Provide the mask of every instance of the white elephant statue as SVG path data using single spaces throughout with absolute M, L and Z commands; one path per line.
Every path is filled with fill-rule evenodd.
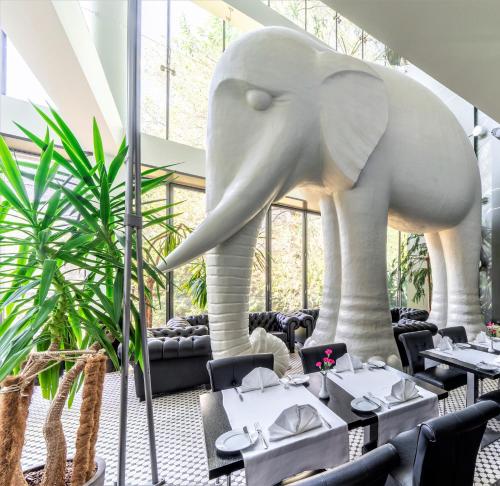
M 481 184 L 476 159 L 465 132 L 447 107 L 426 88 L 398 71 L 336 53 L 311 37 L 286 28 L 270 27 L 249 33 L 230 45 L 218 62 L 210 88 L 207 145 L 207 218 L 166 260 L 165 270 L 175 268 L 207 252 L 208 308 L 214 357 L 252 353 L 248 330 L 248 303 L 252 263 L 259 225 L 271 204 L 297 188 L 309 200 L 316 198 L 320 203 L 325 244 L 325 283 L 320 315 L 310 343 L 346 342 L 349 351 L 364 358 L 377 356 L 396 364 L 399 360 L 390 319 L 386 279 L 387 224 L 401 231 L 425 234 L 433 272 L 433 294 L 431 320 L 440 326 L 464 325 L 470 334 L 479 331 L 482 322 L 478 292 L 478 270 L 480 247 Z

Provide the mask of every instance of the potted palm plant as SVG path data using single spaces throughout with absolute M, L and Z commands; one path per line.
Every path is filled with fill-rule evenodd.
M 40 150 L 40 160 L 35 164 L 17 160 L 0 136 L 0 311 L 4 317 L 0 325 L 0 484 L 10 486 L 24 484 L 50 486 L 104 484 L 103 460 L 94 460 L 106 359 L 106 355 L 118 369 L 119 365 L 113 342 L 121 340 L 125 188 L 117 177 L 127 155 L 125 139 L 111 161 L 106 161 L 98 125 L 93 123 L 93 157 L 84 151 L 74 134 L 56 111 L 45 112 L 35 108 L 48 126 L 45 136 L 40 138 L 23 127 L 19 127 Z M 44 429 L 47 452 L 45 464 L 37 471 L 21 472 L 20 459 L 30 400 L 35 380 L 40 384 L 43 397 L 52 400 Z M 75 456 L 68 462 L 61 416 L 66 403 L 71 406 L 76 392 L 83 384 L 80 423 L 76 439 Z M 154 283 L 147 288 L 146 300 L 152 302 L 154 292 L 166 284 L 164 276 L 157 271 L 158 250 L 145 242 L 145 275 Z M 158 226 L 165 237 L 175 231 L 168 221 L 172 217 L 162 204 L 144 211 L 144 226 Z M 142 193 L 146 193 L 167 182 L 173 174 L 156 169 L 143 171 Z M 140 338 L 139 313 L 132 301 L 134 320 L 131 330 L 131 347 L 140 358 Z M 53 141 L 55 135 L 63 147 L 57 150 Z

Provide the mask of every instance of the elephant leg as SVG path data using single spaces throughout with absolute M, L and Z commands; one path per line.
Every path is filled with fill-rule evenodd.
M 401 367 L 400 360 L 392 328 L 387 292 L 386 269 L 386 252 L 388 201 L 381 200 L 380 194 L 387 193 L 379 188 L 371 191 L 358 186 L 358 188 L 335 194 L 335 201 L 339 223 L 339 230 L 341 246 L 342 277 L 340 306 L 335 341 L 346 343 L 349 352 L 366 359 L 376 356 L 387 361 L 391 365 Z
M 447 280 L 445 259 L 442 244 L 439 233 L 426 233 L 425 238 L 430 258 L 432 277 L 432 300 L 430 301 L 431 309 L 430 315 L 428 321 L 436 324 L 438 328 L 442 328 L 446 326 L 447 312 Z
M 305 346 L 313 346 L 321 344 L 334 343 L 339 308 L 341 287 L 341 260 L 339 234 L 337 214 L 332 194 L 321 198 L 320 205 L 324 246 L 324 281 L 322 299 L 320 310 L 316 325 L 312 336 L 306 340 Z
M 447 327 L 456 326 L 464 326 L 471 340 L 484 327 L 484 323 L 480 308 L 479 291 L 479 268 L 481 241 L 480 199 L 478 197 L 476 203 L 464 220 L 456 227 L 440 232 L 440 236 L 446 261 L 448 296 Z

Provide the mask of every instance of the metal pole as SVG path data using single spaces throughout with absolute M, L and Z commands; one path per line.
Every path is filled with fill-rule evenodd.
M 121 379 L 120 406 L 119 454 L 118 463 L 118 486 L 126 486 L 125 476 L 128 402 L 128 381 L 131 303 L 131 274 L 134 231 L 136 239 L 137 281 L 139 297 L 140 325 L 144 382 L 149 438 L 152 480 L 153 485 L 165 484 L 158 481 L 157 464 L 149 362 L 146 331 L 142 247 L 141 179 L 140 111 L 140 42 L 141 10 L 140 0 L 128 0 L 127 38 L 127 68 L 128 104 L 127 137 L 129 150 L 126 167 L 125 233 L 124 270 L 123 341 Z

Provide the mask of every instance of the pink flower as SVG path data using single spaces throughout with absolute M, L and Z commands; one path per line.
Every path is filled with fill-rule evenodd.
M 324 357 L 323 360 L 323 362 L 328 363 L 329 362 L 329 358 L 328 357 Z
M 335 360 L 334 359 L 330 359 L 329 363 L 333 365 L 334 363 L 335 365 Z
M 487 327 L 491 327 L 495 325 L 494 324 L 492 321 L 489 321 L 486 325 Z
M 322 364 L 319 360 L 316 364 L 316 367 L 321 368 Z
M 325 354 L 328 356 L 332 354 L 333 353 L 332 349 L 329 348 L 325 350 Z

